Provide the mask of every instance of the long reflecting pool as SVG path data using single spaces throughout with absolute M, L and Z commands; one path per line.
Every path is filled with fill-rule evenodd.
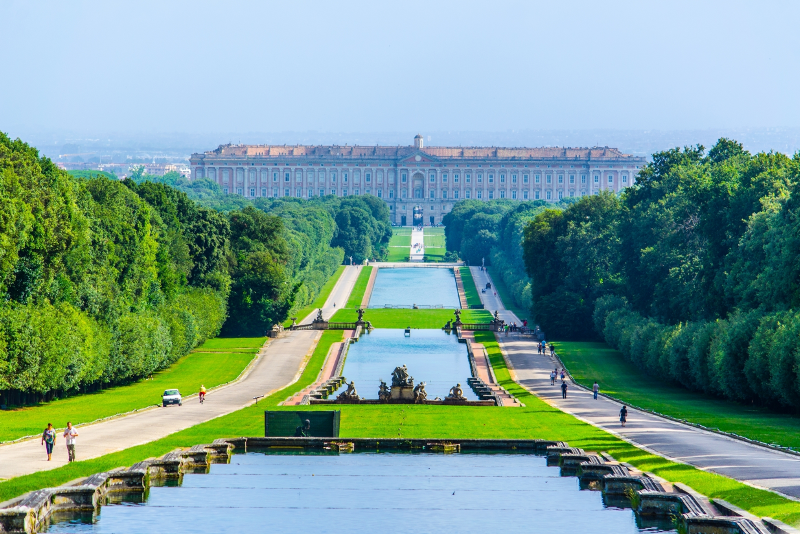
M 130 534 L 165 532 L 172 534 L 234 532 L 373 534 L 380 532 L 529 532 L 579 534 L 632 534 L 642 532 L 677 532 L 652 526 L 646 529 L 638 525 L 632 510 L 605 506 L 600 491 L 581 491 L 577 477 L 560 477 L 558 467 L 547 467 L 544 457 L 526 454 L 416 454 L 362 453 L 335 455 L 252 453 L 233 456 L 230 464 L 212 465 L 209 474 L 186 474 L 180 487 L 154 487 L 144 504 L 103 506 L 98 516 L 51 525 L 49 533 L 72 532 Z
M 454 275 L 452 269 L 436 268 L 380 268 L 377 275 L 369 303 L 370 308 L 381 308 L 387 306 L 440 306 L 446 308 L 459 308 L 460 306 Z
M 362 335 L 358 342 L 351 344 L 342 373 L 348 381 L 354 381 L 359 395 L 365 398 L 377 398 L 381 378 L 390 386 L 392 374 L 395 367 L 406 365 L 416 385 L 424 380 L 428 399 L 432 400 L 438 396 L 443 398 L 448 395 L 450 388 L 460 382 L 465 397 L 477 401 L 477 397 L 467 384 L 467 380 L 471 375 L 466 346 L 458 342 L 456 335 L 448 335 L 440 330 L 412 330 L 410 337 L 405 337 L 403 329 L 375 329 L 371 333 Z

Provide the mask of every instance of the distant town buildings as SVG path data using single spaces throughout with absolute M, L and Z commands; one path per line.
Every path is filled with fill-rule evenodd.
M 162 176 L 169 172 L 177 172 L 186 178 L 190 178 L 191 174 L 189 166 L 183 164 L 129 163 L 101 163 L 79 162 L 56 162 L 58 167 L 65 170 L 90 170 L 110 172 L 121 178 L 123 178 L 129 175 L 133 167 L 143 166 L 145 174 L 156 176 Z
M 341 196 L 371 194 L 385 200 L 396 224 L 438 224 L 456 201 L 463 199 L 489 200 L 494 199 L 538 200 L 555 202 L 563 198 L 591 195 L 603 190 L 618 192 L 633 184 L 638 171 L 646 162 L 646 158 L 633 156 L 608 147 L 578 148 L 424 147 L 422 136 L 416 135 L 413 146 L 388 146 L 222 145 L 212 151 L 193 154 L 190 159 L 191 179 L 207 178 L 219 184 L 225 193 L 248 197 L 293 197 L 306 198 L 329 195 Z

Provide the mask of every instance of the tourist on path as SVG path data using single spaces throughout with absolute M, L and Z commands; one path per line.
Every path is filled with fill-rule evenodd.
M 551 385 L 554 385 L 555 383 L 556 376 L 556 372 L 554 371 L 553 370 L 550 374 L 551 381 Z
M 64 432 L 63 436 L 66 440 L 66 444 L 68 452 L 68 461 L 72 462 L 76 461 L 76 455 L 75 451 L 76 437 L 79 435 L 76 429 L 72 426 L 71 422 L 67 422 L 67 427 Z
M 201 404 L 203 403 L 206 395 L 206 391 L 207 391 L 203 384 L 201 387 L 199 391 L 199 400 Z
M 561 380 L 564 381 L 566 376 L 565 370 L 566 369 L 562 368 L 560 376 Z
M 620 421 L 622 426 L 624 427 L 626 423 L 628 411 L 625 405 L 623 405 L 619 413 Z
M 561 386 L 562 394 L 562 398 L 565 399 L 567 398 L 567 392 L 568 386 L 566 382 L 562 380 Z
M 597 381 L 595 381 L 593 385 L 592 392 L 593 390 L 593 396 L 594 400 L 597 400 L 598 396 L 599 388 Z
M 51 461 L 51 458 L 56 439 L 56 433 L 51 423 L 48 423 L 47 427 L 44 431 L 42 437 L 42 444 L 46 446 L 47 461 Z

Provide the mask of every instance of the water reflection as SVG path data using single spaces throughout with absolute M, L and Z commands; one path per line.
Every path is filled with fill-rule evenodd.
M 381 268 L 378 272 L 368 306 L 374 308 L 381 308 L 386 305 L 401 306 L 411 306 L 415 304 L 419 306 L 438 306 L 455 309 L 460 307 L 455 278 L 452 270 L 439 268 Z

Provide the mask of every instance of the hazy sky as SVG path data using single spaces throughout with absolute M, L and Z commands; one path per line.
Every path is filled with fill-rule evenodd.
M 0 87 L 0 129 L 13 134 L 47 130 L 216 133 L 239 131 L 409 131 L 609 128 L 614 129 L 683 129 L 800 126 L 800 1 L 593 1 L 582 2 L 422 1 L 306 2 L 96 1 L 41 2 L 1 0 L 0 9 L 1 82 Z

